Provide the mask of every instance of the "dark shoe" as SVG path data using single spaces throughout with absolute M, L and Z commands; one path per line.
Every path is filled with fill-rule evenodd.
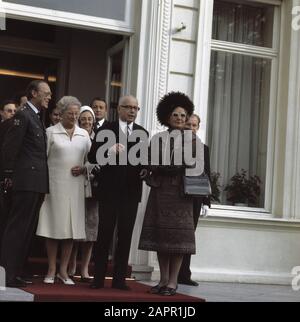
M 96 281 L 92 282 L 92 283 L 89 287 L 92 289 L 97 289 L 104 288 L 104 283 L 94 282 Z
M 159 293 L 160 295 L 167 296 L 174 296 L 176 294 L 177 286 L 176 288 L 172 288 L 165 286 L 166 287 L 162 287 Z
M 159 294 L 162 288 L 166 287 L 165 286 L 161 286 L 158 284 L 150 288 L 150 290 L 148 292 L 151 294 Z
M 132 290 L 131 289 L 129 286 L 124 283 L 112 283 L 112 288 L 117 289 L 128 291 Z
M 22 277 L 24 276 L 18 278 L 20 279 L 28 285 L 34 284 L 33 283 L 33 282 L 31 278 L 29 277 Z
M 190 279 L 186 280 L 178 280 L 178 283 L 181 284 L 192 286 L 199 286 L 199 282 L 198 284 L 197 282 Z
M 7 282 L 6 285 L 7 287 L 16 288 L 23 288 L 27 286 L 27 283 L 19 277 L 17 277 Z

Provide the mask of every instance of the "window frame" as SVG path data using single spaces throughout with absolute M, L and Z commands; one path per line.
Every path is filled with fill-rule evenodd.
M 1 4 L 8 18 L 20 19 L 20 17 L 25 20 L 36 21 L 40 22 L 42 20 L 56 25 L 67 26 L 73 26 L 77 28 L 84 27 L 90 30 L 99 30 L 112 32 L 125 35 L 130 35 L 135 32 L 134 23 L 134 13 L 136 6 L 136 0 L 126 0 L 125 19 L 124 21 L 81 14 L 64 11 L 54 10 L 37 7 L 6 2 L 2 0 Z
M 208 106 L 210 63 L 211 52 L 214 51 L 253 56 L 261 58 L 270 59 L 271 63 L 270 94 L 269 110 L 267 152 L 265 192 L 265 197 L 264 208 L 243 207 L 231 206 L 227 205 L 213 204 L 208 214 L 217 216 L 222 212 L 228 216 L 241 217 L 249 216 L 257 219 L 257 215 L 261 218 L 268 218 L 272 217 L 273 176 L 274 170 L 275 143 L 277 100 L 278 76 L 280 52 L 280 37 L 283 26 L 282 25 L 283 18 L 282 15 L 282 0 L 246 0 L 249 2 L 274 5 L 273 40 L 272 48 L 247 45 L 212 39 L 213 12 L 214 0 L 200 0 L 198 39 L 195 78 L 193 93 L 193 98 L 196 106 L 200 106 L 199 110 L 197 111 L 200 115 L 202 123 L 199 134 L 204 143 L 207 139 L 207 126 Z M 237 0 L 242 3 L 242 0 Z

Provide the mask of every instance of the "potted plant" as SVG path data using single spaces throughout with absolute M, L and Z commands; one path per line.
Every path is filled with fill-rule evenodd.
M 220 203 L 221 186 L 219 182 L 220 174 L 221 173 L 215 172 L 211 172 L 210 176 L 210 180 L 212 191 L 212 193 L 211 198 L 212 202 L 216 202 Z
M 234 205 L 241 205 L 246 206 L 251 205 L 255 206 L 258 205 L 261 190 L 260 186 L 261 182 L 260 178 L 256 175 L 248 177 L 246 170 L 242 169 L 241 168 L 241 172 L 237 172 L 230 180 L 230 182 L 224 189 L 227 193 L 227 200 L 231 202 Z

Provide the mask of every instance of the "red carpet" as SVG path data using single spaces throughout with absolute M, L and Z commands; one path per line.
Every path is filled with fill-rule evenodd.
M 66 286 L 58 282 L 53 285 L 49 285 L 43 284 L 41 280 L 34 280 L 34 284 L 26 287 L 22 290 L 34 294 L 34 301 L 39 302 L 203 302 L 206 300 L 177 293 L 175 296 L 167 296 L 155 295 L 147 293 L 150 287 L 135 281 L 127 281 L 127 284 L 131 287 L 131 291 L 125 291 L 113 289 L 111 287 L 111 280 L 106 280 L 105 284 L 105 288 L 96 290 L 90 289 L 89 284 L 83 283 L 78 283 L 74 286 Z

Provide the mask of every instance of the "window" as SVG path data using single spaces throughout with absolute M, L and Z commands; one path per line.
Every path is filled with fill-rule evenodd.
M 43 8 L 83 14 L 87 15 L 118 20 L 125 20 L 126 0 L 111 0 L 107 1 L 103 0 L 93 0 L 85 1 L 84 6 L 82 0 L 63 1 L 59 0 L 4 0 L 7 2 L 24 5 Z
M 268 160 L 268 149 L 270 141 L 270 111 L 272 94 L 277 91 L 272 84 L 272 78 L 276 75 L 278 51 L 279 6 L 253 1 L 240 1 L 214 0 L 209 91 L 207 121 L 207 143 L 210 148 L 211 166 L 212 172 L 220 174 L 219 182 L 221 186 L 220 203 L 224 205 L 234 205 L 241 202 L 243 206 L 263 208 L 268 208 L 265 203 L 266 182 L 270 179 L 267 175 L 267 169 L 271 164 L 271 160 Z M 230 191 L 224 191 L 225 187 L 230 183 L 233 176 L 237 174 L 243 175 L 243 170 L 247 179 L 251 176 L 254 180 L 256 175 L 261 181 L 261 194 L 251 200 L 243 197 L 243 187 L 239 186 Z M 247 196 L 252 195 L 249 191 L 251 184 L 247 184 Z

